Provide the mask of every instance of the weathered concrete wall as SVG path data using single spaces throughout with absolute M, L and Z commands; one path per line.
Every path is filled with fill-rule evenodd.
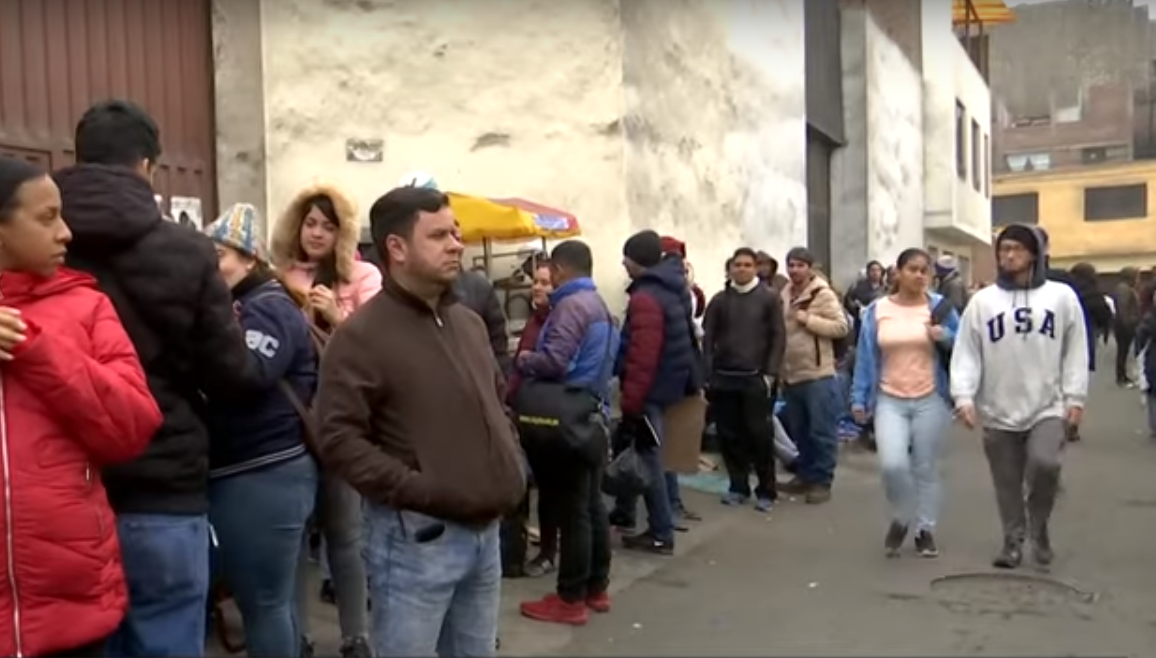
M 561 4 L 539 0 L 488 0 L 483 3 L 423 3 L 401 0 L 264 0 L 261 4 L 265 159 L 269 213 L 275 216 L 299 187 L 320 176 L 347 187 L 365 209 L 409 170 L 432 172 L 443 188 L 490 196 L 521 196 L 575 212 L 596 255 L 596 275 L 613 302 L 622 289 L 621 244 L 634 231 L 650 227 L 686 240 L 703 286 L 712 291 L 722 285 L 721 262 L 741 243 L 778 254 L 805 241 L 806 202 L 802 0 L 745 1 L 741 0 L 596 0 Z M 351 138 L 385 140 L 383 163 L 347 163 L 344 142 Z M 247 164 L 237 155 L 222 156 L 222 181 Z M 246 150 L 239 134 L 225 141 L 227 153 Z
M 214 0 L 212 7 L 212 21 L 215 76 L 215 99 L 217 159 L 216 166 L 219 205 L 223 209 L 236 202 L 252 203 L 264 212 L 266 205 L 265 101 L 263 88 L 262 17 L 260 0 Z
M 832 276 L 837 284 L 845 286 L 854 281 L 859 271 L 873 257 L 868 253 L 867 191 L 868 187 L 867 96 L 866 23 L 867 12 L 862 3 L 847 3 L 842 11 L 841 24 L 841 55 L 843 66 L 843 84 L 845 144 L 834 152 L 832 159 L 832 234 L 840 237 L 832 240 Z
M 414 168 L 432 172 L 443 188 L 489 196 L 519 196 L 576 212 L 595 251 L 598 277 L 613 280 L 621 270 L 618 253 L 628 225 L 622 183 L 622 139 L 615 130 L 622 112 L 620 33 L 616 1 L 598 0 L 562 4 L 537 0 L 487 0 L 484 4 L 374 0 L 277 0 L 263 2 L 269 201 L 274 211 L 283 207 L 298 188 L 318 176 L 333 180 L 348 188 L 365 210 L 403 175 Z M 385 140 L 384 159 L 379 163 L 346 162 L 345 143 L 348 138 Z
M 990 188 L 991 126 L 991 94 L 986 83 L 951 30 L 951 8 L 944 3 L 938 5 L 929 3 L 925 8 L 924 21 L 923 94 L 924 212 L 926 228 L 940 231 L 939 243 L 949 245 L 956 255 L 973 240 L 984 244 L 990 240 L 991 226 Z M 964 107 L 965 140 L 963 144 L 956 144 L 956 102 Z M 956 156 L 960 149 L 967 166 L 966 178 L 961 179 L 956 170 Z M 971 122 L 973 118 L 979 125 L 981 134 L 977 145 L 971 142 Z M 974 184 L 973 155 L 979 156 L 979 188 Z
M 905 248 L 923 245 L 923 183 L 922 76 L 902 52 L 868 17 L 866 25 L 868 184 L 868 252 L 876 259 L 891 261 Z
M 904 248 L 924 245 L 923 190 L 922 75 L 906 54 L 878 25 L 869 8 L 856 4 L 846 4 L 842 16 L 842 34 L 846 144 L 834 154 L 832 170 L 833 204 L 832 234 L 833 276 L 841 285 L 853 280 L 865 263 L 873 259 L 891 263 Z
M 747 245 L 781 257 L 791 246 L 806 243 L 805 131 L 802 4 L 796 0 L 749 3 L 737 0 L 625 0 L 622 4 L 623 64 L 626 106 L 625 137 L 627 196 L 632 230 L 648 227 L 678 235 L 691 245 L 690 259 L 698 264 L 700 283 L 710 291 L 722 285 L 721 264 L 736 246 Z
M 996 27 L 991 32 L 991 87 L 996 96 L 1006 103 L 1013 116 L 1049 115 L 1056 109 L 1077 106 L 1082 92 L 1092 85 L 1105 82 L 1126 81 L 1136 86 L 1146 85 L 1153 44 L 1147 7 L 1135 7 L 1132 0 L 1064 0 L 1037 4 L 1015 5 L 1017 20 L 1013 23 Z

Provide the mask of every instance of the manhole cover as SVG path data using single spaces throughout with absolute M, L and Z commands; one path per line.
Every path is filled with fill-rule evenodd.
M 931 590 L 940 604 L 952 611 L 963 614 L 1013 616 L 1019 615 L 1040 616 L 1069 613 L 1082 617 L 1087 616 L 1081 610 L 1097 601 L 1097 594 L 1063 581 L 1046 576 L 1019 572 L 998 573 L 992 572 L 981 572 L 949 575 L 932 580 Z

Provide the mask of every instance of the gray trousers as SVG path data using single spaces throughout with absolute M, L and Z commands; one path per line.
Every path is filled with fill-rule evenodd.
M 341 633 L 344 639 L 368 636 L 368 585 L 362 551 L 364 521 L 360 496 L 353 488 L 338 478 L 322 473 L 313 520 L 321 531 L 332 577 Z M 309 638 L 311 630 L 308 611 L 318 592 L 308 586 L 312 581 L 307 576 L 308 550 L 303 550 L 298 572 L 298 600 L 301 634 Z
M 1066 424 L 1060 417 L 1041 420 L 1030 431 L 1019 432 L 991 429 L 984 429 L 984 450 L 989 464 L 1005 540 L 1021 542 L 1027 537 L 1035 537 L 1045 531 L 1054 506 L 1059 483 L 1061 454 L 1066 443 Z

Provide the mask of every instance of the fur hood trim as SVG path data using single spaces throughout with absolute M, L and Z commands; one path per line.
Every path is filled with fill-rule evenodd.
M 352 279 L 358 244 L 360 239 L 361 224 L 356 201 L 336 185 L 324 182 L 315 182 L 298 192 L 278 219 L 271 236 L 270 252 L 273 263 L 277 268 L 286 269 L 292 267 L 297 260 L 299 251 L 300 229 L 307 211 L 306 202 L 316 196 L 326 196 L 331 200 L 338 216 L 339 226 L 335 246 L 337 275 L 342 282 L 349 283 Z

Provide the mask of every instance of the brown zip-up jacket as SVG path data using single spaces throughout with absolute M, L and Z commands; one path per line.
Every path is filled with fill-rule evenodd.
M 331 473 L 347 481 L 370 502 L 480 528 L 516 508 L 523 497 L 526 485 L 520 448 L 501 398 L 503 380 L 493 357 L 486 329 L 478 315 L 456 302 L 452 291 L 447 291 L 436 311 L 387 278 L 381 291 L 338 327 L 323 356 L 315 405 L 319 420 L 318 455 Z

